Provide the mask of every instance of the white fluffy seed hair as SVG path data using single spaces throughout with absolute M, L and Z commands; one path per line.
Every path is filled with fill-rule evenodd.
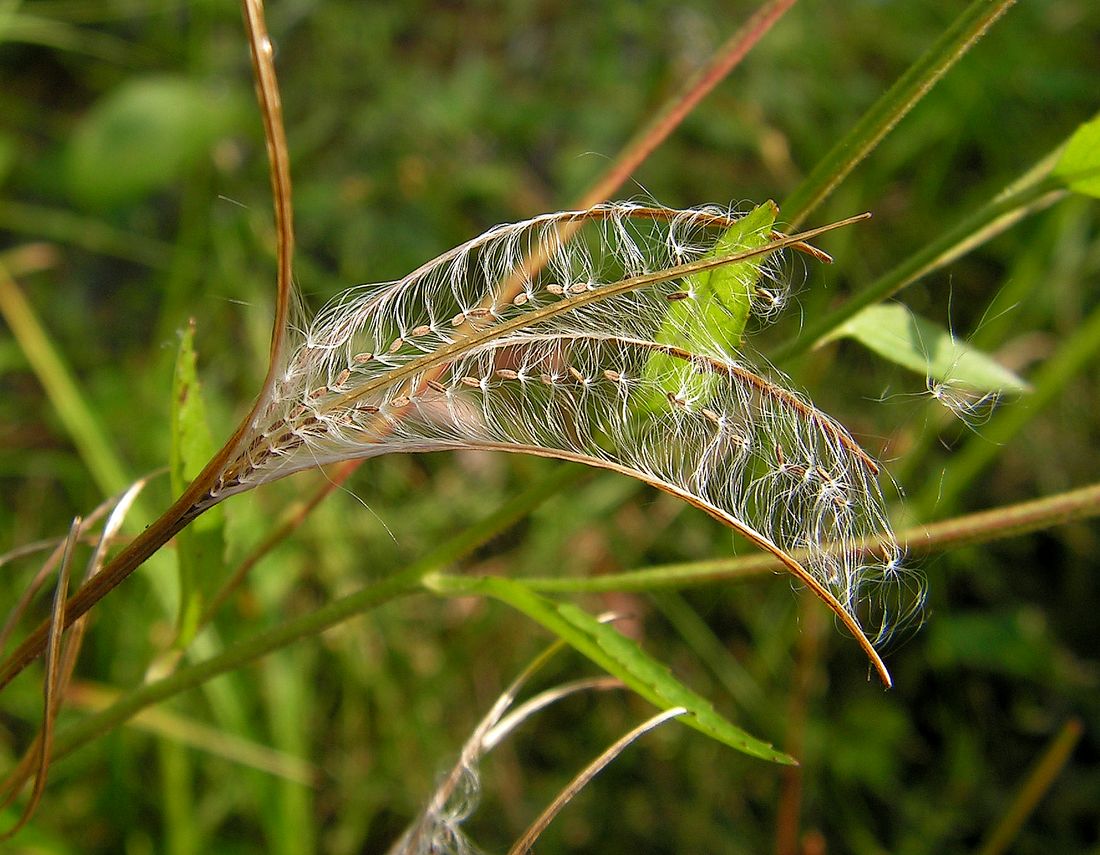
M 397 282 L 352 288 L 323 309 L 290 352 L 268 405 L 238 459 L 225 470 L 213 500 L 318 464 L 390 453 L 479 448 L 552 456 L 623 472 L 680 496 L 769 550 L 793 556 L 855 621 L 865 591 L 902 578 L 900 550 L 892 539 L 874 464 L 843 427 L 788 387 L 775 372 L 761 373 L 711 325 L 727 309 L 691 276 L 655 277 L 633 288 L 621 283 L 705 258 L 738 216 L 717 208 L 677 210 L 620 202 L 499 226 L 427 263 Z M 775 252 L 743 275 L 752 313 L 767 321 L 787 296 Z M 863 631 L 880 641 L 899 616 L 894 608 Z M 682 307 L 696 308 L 709 325 L 695 324 Z M 886 540 L 873 554 L 857 544 Z

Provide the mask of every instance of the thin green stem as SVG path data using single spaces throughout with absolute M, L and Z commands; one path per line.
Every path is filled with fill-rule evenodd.
M 778 364 L 824 343 L 828 336 L 864 308 L 885 300 L 934 271 L 942 268 L 982 244 L 1005 231 L 1025 217 L 1049 207 L 1068 194 L 1059 181 L 1049 178 L 1034 181 L 996 198 L 926 245 L 833 311 L 809 322 L 798 334 L 769 353 L 769 357 Z
M 0 201 L 0 229 L 32 236 L 38 240 L 46 239 L 80 247 L 89 251 L 142 264 L 154 269 L 168 269 L 181 253 L 170 243 L 148 236 L 116 229 L 97 219 L 79 215 L 66 211 L 22 202 Z M 191 262 L 198 260 L 189 252 L 186 261 Z
M 939 38 L 863 116 L 855 126 L 832 148 L 781 206 L 788 227 L 793 229 L 824 201 L 863 158 L 867 156 L 877 145 L 1012 4 L 1015 0 L 974 0 Z
M 978 544 L 1021 535 L 1075 521 L 1100 516 L 1100 483 L 1043 498 L 992 509 L 922 526 L 914 526 L 896 533 L 899 541 L 910 555 L 930 554 L 961 546 Z M 781 572 L 783 567 L 770 553 L 742 557 L 662 565 L 629 572 L 582 578 L 535 577 L 524 579 L 523 583 L 533 590 L 545 593 L 581 593 L 640 592 L 693 586 L 755 577 Z M 866 548 L 873 551 L 876 545 L 872 542 Z
M 992 831 L 979 851 L 979 855 L 999 855 L 1008 850 L 1023 824 L 1042 798 L 1048 791 L 1070 758 L 1084 731 L 1084 727 L 1080 719 L 1071 718 L 1059 731 L 1030 772 L 1003 818 Z
M 558 466 L 547 476 L 511 499 L 493 513 L 458 534 L 403 571 L 274 628 L 237 643 L 231 648 L 204 661 L 182 668 L 171 675 L 133 690 L 107 708 L 83 720 L 55 738 L 52 759 L 56 760 L 131 718 L 142 710 L 302 639 L 318 635 L 325 630 L 396 598 L 423 591 L 422 582 L 425 576 L 457 561 L 519 521 L 547 499 L 591 474 L 586 468 Z M 0 791 L 21 787 L 28 766 L 17 767 Z
M 11 330 L 71 439 L 103 494 L 107 496 L 120 492 L 131 482 L 99 420 L 86 401 L 68 365 L 54 346 L 30 304 L 4 266 L 0 264 L 0 312 Z
M 313 612 L 290 620 L 279 626 L 237 643 L 231 648 L 206 660 L 179 670 L 165 679 L 139 687 L 102 712 L 92 715 L 69 728 L 55 739 L 54 761 L 67 755 L 80 746 L 126 721 L 139 711 L 201 684 L 219 675 L 236 669 L 267 654 L 304 638 L 315 636 L 327 629 L 348 619 L 399 597 L 417 592 L 425 570 L 420 564 L 333 602 Z

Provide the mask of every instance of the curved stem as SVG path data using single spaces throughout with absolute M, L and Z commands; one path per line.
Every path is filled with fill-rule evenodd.
M 180 531 L 217 501 L 210 500 L 211 489 L 240 448 L 260 413 L 267 404 L 286 342 L 292 290 L 291 260 L 293 252 L 293 231 L 291 211 L 289 160 L 271 44 L 264 21 L 262 0 L 242 0 L 256 80 L 257 93 L 263 117 L 275 204 L 278 264 L 276 307 L 267 375 L 257 400 L 230 437 L 177 500 L 94 577 L 79 588 L 65 607 L 65 627 L 69 626 L 120 583 Z M 48 622 L 43 622 L 0 666 L 0 691 L 44 650 L 49 631 Z
M 1023 535 L 1055 526 L 1100 516 L 1100 482 L 1089 486 L 1043 498 L 996 508 L 925 525 L 914 526 L 895 533 L 898 542 L 909 555 L 935 554 L 949 548 L 986 543 L 1000 539 Z M 637 592 L 686 587 L 771 574 L 785 568 L 772 554 L 760 554 L 745 557 L 663 565 L 632 571 L 588 578 L 532 577 L 523 579 L 523 583 L 535 591 L 545 593 L 582 593 Z M 879 545 L 872 541 L 862 547 L 872 553 Z

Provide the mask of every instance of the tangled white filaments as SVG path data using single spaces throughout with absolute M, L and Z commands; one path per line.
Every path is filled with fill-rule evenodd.
M 676 267 L 705 259 L 737 217 L 719 209 L 675 210 L 620 203 L 498 227 L 430 262 L 397 282 L 359 287 L 344 293 L 318 315 L 286 362 L 272 397 L 240 455 L 225 471 L 211 500 L 322 463 L 388 453 L 479 448 L 552 456 L 623 472 L 683 498 L 778 556 L 796 576 L 856 621 L 865 588 L 900 575 L 900 551 L 891 535 L 874 463 L 839 424 L 773 377 L 758 372 L 714 324 L 737 307 L 700 287 L 699 274 L 678 272 Z M 743 276 L 750 313 L 770 319 L 786 293 L 773 251 Z M 861 631 L 878 641 L 894 620 L 887 616 Z M 784 236 L 768 232 L 761 240 L 782 243 Z

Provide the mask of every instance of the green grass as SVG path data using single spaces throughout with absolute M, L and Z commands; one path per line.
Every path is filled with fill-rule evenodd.
M 11 845 L 19 852 L 379 852 L 399 835 L 498 693 L 552 638 L 524 616 L 490 600 L 405 596 L 401 575 L 426 570 L 569 578 L 730 556 L 730 535 L 706 517 L 632 481 L 541 460 L 478 454 L 385 457 L 367 464 L 262 561 L 178 666 L 194 687 L 157 705 L 169 723 L 155 732 L 125 723 L 56 763 L 39 814 Z M 225 439 L 257 390 L 266 364 L 274 278 L 268 174 L 237 5 L 45 0 L 14 5 L 18 26 L 0 21 L 0 255 L 45 334 L 35 345 L 8 319 L 0 337 L 0 549 L 58 536 L 124 481 L 169 463 L 173 370 L 182 330 L 194 316 L 199 377 L 214 441 Z M 897 688 L 882 692 L 853 641 L 834 631 L 822 608 L 773 575 L 661 594 L 598 594 L 577 600 L 591 611 L 625 611 L 647 651 L 738 725 L 802 760 L 801 835 L 823 835 L 831 852 L 976 852 L 1007 811 L 1037 758 L 1071 718 L 1084 722 L 1084 740 L 1013 842 L 1017 852 L 1084 851 L 1095 842 L 1098 798 L 1095 624 L 1098 529 L 1086 522 L 914 560 L 929 581 L 925 623 L 886 652 Z M 908 498 L 893 509 L 898 522 L 926 522 L 1098 481 L 1096 335 L 1100 248 L 1095 201 L 1069 195 L 909 285 L 900 299 L 1023 374 L 1037 389 L 970 431 L 927 399 L 924 380 L 843 341 L 808 353 L 796 340 L 854 295 L 942 257 L 960 223 L 972 232 L 996 198 L 1096 112 L 1098 14 L 1086 0 L 1014 6 L 805 221 L 810 226 L 870 209 L 875 218 L 822 240 L 836 265 L 810 264 L 794 306 L 754 341 L 885 463 Z M 569 205 L 655 110 L 753 9 L 703 0 L 574 8 L 449 4 L 272 3 L 268 23 L 276 42 L 295 184 L 298 283 L 310 308 L 355 283 L 393 278 L 492 225 Z M 643 166 L 620 196 L 647 195 L 674 206 L 787 198 L 960 12 L 953 3 L 847 5 L 798 4 Z M 784 767 L 748 759 L 674 722 L 627 750 L 564 811 L 542 838 L 544 852 L 755 852 L 775 850 Z M 606 692 L 569 699 L 530 722 L 484 761 L 481 805 L 466 830 L 486 851 L 504 851 L 579 767 L 653 710 L 640 697 Z M 130 693 L 176 637 L 174 552 L 167 550 L 95 608 L 75 682 Z M 144 146 L 91 145 L 88 126 L 114 94 L 170 75 L 184 129 L 152 130 Z M 305 473 L 226 502 L 224 576 L 323 475 Z M 5 688 L 0 705 L 0 752 L 5 770 L 27 745 L 40 719 L 40 668 Z M 312 786 L 247 766 L 222 744 L 234 740 L 319 769 Z M 126 531 L 135 535 L 172 496 L 165 476 L 154 477 Z M 39 564 L 34 556 L 3 565 L 0 603 L 14 603 Z M 59 741 L 97 732 L 85 694 L 59 720 Z M 585 658 L 565 653 L 537 680 L 537 689 L 595 671 Z M 246 653 L 294 630 L 301 640 L 255 662 Z M 228 672 L 207 682 L 194 663 L 221 655 Z M 33 240 L 50 244 L 33 257 L 20 249 Z M 316 612 L 340 622 L 322 635 Z

